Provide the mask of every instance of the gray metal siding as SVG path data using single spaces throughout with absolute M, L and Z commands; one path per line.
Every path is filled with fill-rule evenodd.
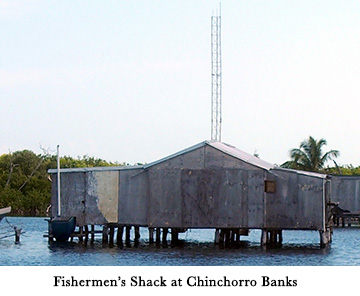
M 349 210 L 353 212 L 360 212 L 360 177 L 351 177 L 331 176 L 331 202 L 339 202 L 339 207 L 343 209 Z
M 148 182 L 147 173 L 142 169 L 137 170 L 126 170 L 120 172 L 119 189 L 119 197 L 118 220 L 118 224 L 143 225 L 147 225 L 148 219 L 149 203 Z
M 276 171 L 276 180 L 277 184 L 276 193 L 266 193 L 266 228 L 301 229 L 317 229 L 319 230 L 323 228 L 323 180 L 319 178 L 315 178 L 295 173 Z
M 150 206 L 149 225 L 155 227 L 165 227 L 171 224 L 173 227 L 192 228 L 224 228 L 228 227 L 249 228 L 253 227 L 257 228 L 261 228 L 263 224 L 263 211 L 264 181 L 263 172 L 259 171 L 232 169 L 202 169 L 198 170 L 186 169 L 181 170 L 158 170 L 149 172 L 150 188 Z
M 71 174 L 61 174 L 61 218 L 67 219 L 73 216 L 77 217 L 77 223 L 84 226 L 85 218 L 85 204 L 86 186 L 85 173 L 73 173 Z M 58 203 L 57 202 L 57 180 L 56 176 L 53 180 L 54 185 L 52 191 L 54 195 L 52 199 L 52 212 L 53 218 L 57 216 Z
M 152 169 L 148 171 L 150 199 L 149 200 L 149 226 L 154 227 L 165 227 L 169 226 L 176 227 L 182 227 L 180 187 L 181 177 L 181 170 L 175 169 Z

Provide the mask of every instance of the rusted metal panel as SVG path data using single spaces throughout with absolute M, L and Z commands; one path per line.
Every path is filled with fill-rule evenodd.
M 149 198 L 148 181 L 147 172 L 142 169 L 136 169 L 132 170 L 124 170 L 120 171 L 120 181 L 119 200 L 118 223 L 126 225 L 147 225 L 148 221 L 149 202 Z
M 76 217 L 77 225 L 81 226 L 89 224 L 93 224 L 116 223 L 118 210 L 118 188 L 119 172 L 115 171 L 103 171 L 71 172 L 61 174 L 61 218 L 64 219 L 74 216 Z M 52 216 L 55 217 L 57 212 L 57 179 L 53 180 L 52 199 Z
M 331 176 L 331 202 L 338 202 L 340 208 L 354 212 L 360 212 L 360 176 Z
M 96 224 L 117 223 L 118 217 L 119 171 L 112 171 L 91 171 L 86 173 L 86 187 L 85 210 L 85 224 Z

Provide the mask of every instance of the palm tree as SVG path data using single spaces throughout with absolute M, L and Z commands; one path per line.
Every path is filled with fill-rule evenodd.
M 339 156 L 340 152 L 337 150 L 331 150 L 323 154 L 322 149 L 323 145 L 327 145 L 327 141 L 323 138 L 317 141 L 317 140 L 310 136 L 308 140 L 305 140 L 301 143 L 299 148 L 295 148 L 290 151 L 291 160 L 281 165 L 282 167 L 302 170 L 315 172 L 319 172 L 323 168 L 326 161 L 330 160 Z

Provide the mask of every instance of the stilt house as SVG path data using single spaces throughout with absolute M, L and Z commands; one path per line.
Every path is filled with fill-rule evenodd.
M 327 205 L 330 201 L 329 182 L 326 175 L 285 169 L 276 166 L 225 143 L 213 141 L 205 141 L 177 153 L 146 165 L 133 167 L 113 167 L 61 169 L 61 214 L 58 218 L 57 178 L 53 176 L 52 197 L 52 219 L 65 219 L 76 216 L 77 226 L 98 224 L 99 225 L 111 224 L 139 226 L 154 228 L 188 229 L 193 228 L 235 229 L 241 230 L 262 229 L 264 234 L 268 231 L 295 230 L 316 230 L 320 232 L 321 244 L 327 244 L 330 239 L 330 210 Z M 56 174 L 58 170 L 49 170 L 49 174 Z M 266 242 L 267 236 L 263 235 L 262 242 Z

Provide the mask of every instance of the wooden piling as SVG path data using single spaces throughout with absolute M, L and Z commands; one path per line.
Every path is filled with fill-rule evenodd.
M 215 231 L 215 236 L 214 240 L 215 244 L 219 244 L 220 242 L 220 229 L 217 228 Z
M 137 245 L 139 244 L 140 236 L 140 227 L 138 226 L 134 226 L 135 235 L 134 236 L 135 240 L 135 244 Z
M 167 240 L 168 228 L 163 228 L 162 241 L 165 245 L 167 242 Z
M 281 245 L 283 241 L 282 230 L 278 230 L 278 243 Z
M 320 247 L 323 248 L 325 247 L 331 242 L 332 238 L 331 239 L 332 234 L 331 229 L 326 229 L 325 231 L 321 230 L 319 231 L 320 237 Z
M 225 233 L 224 229 L 220 229 L 219 242 L 219 244 L 223 244 L 224 242 L 225 237 Z
M 126 235 L 125 240 L 126 244 L 130 244 L 130 238 L 131 230 L 131 226 L 126 226 Z
M 235 241 L 235 236 L 236 230 L 235 229 L 231 229 L 230 231 L 231 243 L 234 243 Z
M 14 227 L 15 235 L 15 244 L 19 244 L 20 243 L 20 239 L 21 229 L 20 229 L 16 227 Z
M 109 245 L 113 245 L 114 243 L 114 227 L 115 229 L 114 225 L 110 225 L 109 228 Z
M 176 228 L 172 228 L 171 231 L 171 240 L 172 244 L 174 244 L 178 243 L 178 233 L 179 233 L 177 229 Z
M 103 226 L 102 237 L 102 242 L 103 244 L 107 244 L 108 242 L 108 229 L 107 225 L 105 225 Z
M 268 243 L 268 231 L 266 229 L 262 229 L 261 241 L 261 245 L 264 246 Z
M 91 225 L 91 243 L 94 243 L 95 237 L 95 225 Z
M 159 244 L 161 240 L 160 237 L 161 233 L 161 229 L 158 227 L 156 227 L 156 244 Z
M 152 227 L 150 227 L 148 228 L 149 232 L 149 242 L 150 244 L 154 243 L 154 228 Z
M 85 224 L 84 229 L 85 243 L 87 243 L 89 238 L 89 228 L 87 224 L 86 226 Z
M 117 238 L 117 243 L 118 245 L 122 245 L 123 243 L 123 236 L 124 226 L 122 225 L 118 225 Z

